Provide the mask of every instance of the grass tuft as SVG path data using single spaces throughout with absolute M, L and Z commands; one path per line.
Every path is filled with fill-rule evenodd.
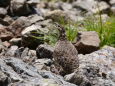
M 115 16 L 112 16 L 105 21 L 107 22 L 103 22 L 102 18 L 100 16 L 99 19 L 94 18 L 96 17 L 91 18 L 91 17 L 86 19 L 84 23 L 84 26 L 82 27 L 86 28 L 87 31 L 96 31 L 97 32 L 99 36 L 101 41 L 100 46 L 101 47 L 105 45 L 107 45 L 115 47 Z

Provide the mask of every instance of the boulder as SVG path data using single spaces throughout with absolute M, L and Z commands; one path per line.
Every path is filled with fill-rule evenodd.
M 79 66 L 79 70 L 77 70 L 73 73 L 65 76 L 65 80 L 66 80 L 72 83 L 77 84 L 81 86 L 106 86 L 106 85 L 109 86 L 114 86 L 115 84 L 114 79 L 115 81 L 115 76 L 114 78 L 115 74 L 114 72 L 115 70 L 115 61 L 114 63 L 115 57 L 114 59 L 115 55 L 115 48 L 109 47 L 110 46 L 106 47 L 105 47 L 100 50 L 94 52 L 90 54 L 85 55 L 79 54 L 79 56 L 78 54 L 80 63 Z M 78 83 L 79 82 L 81 83 Z
M 78 53 L 80 53 L 85 54 L 90 53 L 97 50 L 98 48 L 99 50 L 100 40 L 98 34 L 94 31 L 87 31 L 83 32 L 79 32 L 78 35 L 78 39 L 76 40 L 78 40 L 76 44 L 75 45 L 76 49 L 77 47 Z
M 36 50 L 37 57 L 40 58 L 48 58 L 52 59 L 52 56 L 54 49 L 52 46 L 46 44 L 42 44 L 38 46 Z

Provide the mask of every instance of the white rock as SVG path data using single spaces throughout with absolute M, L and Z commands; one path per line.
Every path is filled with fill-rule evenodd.
M 39 28 L 41 27 L 39 26 L 34 25 L 30 26 L 24 29 L 21 34 L 23 35 L 27 33 L 31 33 L 30 32 L 38 29 Z

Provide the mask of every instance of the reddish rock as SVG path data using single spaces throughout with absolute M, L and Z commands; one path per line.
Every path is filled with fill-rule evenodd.
M 20 34 L 21 32 L 25 27 L 30 25 L 29 20 L 28 21 L 27 17 L 19 17 L 18 19 L 13 22 L 10 26 L 11 31 L 17 36 L 18 36 L 22 35 Z
M 8 40 L 6 41 L 10 40 L 13 36 L 12 32 L 9 31 L 9 28 L 8 28 L 4 26 L 0 25 L 0 38 L 3 42 L 4 41 Z
M 3 45 L 6 47 L 10 47 L 11 45 L 8 41 L 4 41 L 6 42 L 3 42 Z
M 90 53 L 97 50 L 99 48 L 100 40 L 98 34 L 94 31 L 88 31 L 84 32 L 79 32 L 78 35 L 78 40 L 76 44 L 75 45 L 75 46 L 77 49 L 79 53 L 85 54 Z

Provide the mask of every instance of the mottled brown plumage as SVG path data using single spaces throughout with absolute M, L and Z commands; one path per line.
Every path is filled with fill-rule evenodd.
M 76 49 L 71 42 L 67 40 L 64 27 L 60 26 L 61 25 L 56 24 L 59 30 L 60 35 L 59 38 L 58 42 L 56 43 L 54 53 L 53 52 L 53 57 L 55 61 L 56 67 L 59 71 L 60 74 L 62 71 L 66 74 L 69 74 L 75 71 L 79 66 L 79 60 L 77 54 L 78 56 L 78 53 Z

